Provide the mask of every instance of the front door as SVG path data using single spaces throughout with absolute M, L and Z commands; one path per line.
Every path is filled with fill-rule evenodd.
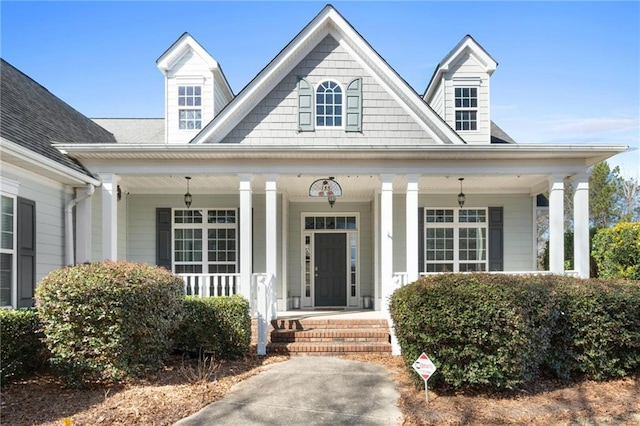
M 346 306 L 346 233 L 316 233 L 314 241 L 315 247 L 315 288 L 314 292 L 315 298 L 315 306 Z

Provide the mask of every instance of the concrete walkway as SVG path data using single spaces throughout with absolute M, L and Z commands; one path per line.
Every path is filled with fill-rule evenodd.
M 225 397 L 207 406 L 197 413 L 178 422 L 176 426 L 231 425 L 235 426 L 268 425 L 350 425 L 392 426 L 401 424 L 402 416 L 397 404 L 399 395 L 388 371 L 384 366 L 330 357 L 309 357 L 293 357 L 287 361 L 267 366 L 265 371 L 235 385 Z

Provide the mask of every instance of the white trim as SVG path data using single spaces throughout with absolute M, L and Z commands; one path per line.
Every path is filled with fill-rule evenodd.
M 239 222 L 238 207 L 206 207 L 190 209 L 183 207 L 173 207 L 171 210 L 171 263 L 172 271 L 176 271 L 175 248 L 175 229 L 202 229 L 202 257 L 201 261 L 185 262 L 179 262 L 178 265 L 198 265 L 202 266 L 202 272 L 194 274 L 214 275 L 239 274 L 238 267 L 240 261 L 238 228 Z M 210 262 L 208 258 L 208 251 L 207 242 L 209 241 L 208 232 L 206 232 L 211 229 L 231 229 L 235 230 L 235 260 L 221 263 L 215 262 Z M 222 224 L 218 223 L 208 223 L 207 216 L 208 211 L 235 211 L 235 221 L 233 224 L 227 223 Z M 202 223 L 183 223 L 179 224 L 175 222 L 175 211 L 188 211 L 202 211 Z M 225 265 L 235 265 L 235 272 L 209 272 L 208 267 L 211 263 Z M 186 272 L 183 274 L 192 274 Z
M 301 251 L 300 269 L 301 279 L 300 290 L 302 306 L 307 307 L 315 307 L 315 281 L 314 277 L 315 265 L 315 245 L 314 240 L 315 234 L 325 233 L 330 234 L 345 234 L 346 238 L 345 257 L 346 266 L 345 283 L 346 307 L 361 307 L 360 300 L 361 288 L 360 290 L 361 268 L 360 247 L 361 243 L 360 232 L 360 212 L 341 212 L 300 212 L 301 241 Z M 356 229 L 311 229 L 307 230 L 305 227 L 305 219 L 309 217 L 349 217 L 351 216 L 355 217 L 356 225 Z M 356 296 L 350 296 L 351 283 L 350 252 L 350 235 L 356 235 Z M 310 260 L 310 297 L 305 296 L 306 277 L 305 260 L 305 237 L 310 236 L 311 257 Z
M 327 130 L 344 130 L 345 128 L 346 91 L 343 84 L 339 81 L 334 78 L 325 77 L 324 79 L 318 81 L 316 85 L 312 84 L 313 89 L 314 91 L 313 108 L 314 129 Z M 318 90 L 319 86 L 326 82 L 331 82 L 337 84 L 341 91 L 341 96 L 342 100 L 341 107 L 342 112 L 341 116 L 341 126 L 329 126 L 323 125 L 321 126 L 317 124 L 317 116 L 318 118 L 317 109 L 317 98 Z M 333 117 L 335 118 L 335 114 Z
M 424 210 L 422 220 L 424 231 L 423 238 L 425 254 L 423 267 L 425 272 L 429 263 L 452 263 L 454 270 L 450 272 L 459 273 L 460 263 L 482 264 L 482 261 L 474 261 L 468 260 L 464 261 L 459 258 L 460 252 L 459 242 L 460 240 L 459 232 L 461 228 L 470 229 L 485 229 L 485 233 L 484 238 L 485 242 L 484 251 L 485 258 L 484 265 L 485 267 L 483 273 L 489 270 L 489 207 L 475 207 L 471 206 L 459 207 L 442 207 L 424 206 Z M 453 260 L 438 260 L 428 261 L 426 256 L 427 244 L 427 229 L 453 229 Z M 426 217 L 428 210 L 452 210 L 454 214 L 454 222 L 427 222 Z M 483 210 L 485 213 L 485 222 L 460 222 L 459 215 L 461 210 Z
M 64 179 L 68 179 L 75 183 L 83 185 L 87 183 L 91 183 L 95 186 L 100 186 L 100 181 L 85 174 L 74 170 L 55 161 L 49 158 L 34 152 L 4 138 L 0 136 L 0 157 L 8 156 L 15 156 L 24 161 L 27 165 L 31 166 L 36 170 L 40 169 L 51 173 Z M 3 158 L 3 167 L 6 162 Z M 59 150 L 64 154 L 64 150 Z M 93 144 L 94 146 L 99 144 Z
M 13 193 L 5 192 L 3 185 L 3 190 L 0 194 L 0 197 L 6 197 L 12 200 L 12 249 L 5 249 L 0 247 L 0 253 L 5 254 L 9 254 L 12 256 L 11 286 L 11 305 L 6 305 L 0 306 L 0 308 L 12 308 L 17 307 L 18 298 L 17 293 L 18 293 L 17 282 L 17 262 L 18 254 L 17 239 L 18 235 L 17 216 L 17 201 L 18 195 Z

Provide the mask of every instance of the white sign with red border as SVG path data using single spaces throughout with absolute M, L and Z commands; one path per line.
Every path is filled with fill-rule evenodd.
M 412 365 L 415 371 L 424 379 L 425 385 L 425 393 L 426 401 L 428 402 L 427 380 L 431 377 L 436 370 L 436 367 L 425 353 L 422 353 L 418 358 Z

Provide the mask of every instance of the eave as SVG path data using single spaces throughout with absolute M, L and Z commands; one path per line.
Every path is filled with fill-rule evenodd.
M 65 166 L 51 159 L 34 152 L 4 138 L 0 138 L 0 157 L 3 162 L 9 163 L 66 185 L 75 186 L 81 186 L 89 183 L 100 187 L 100 181 L 92 177 Z
M 429 160 L 582 160 L 587 167 L 627 150 L 628 146 L 618 145 L 596 145 L 524 144 L 486 145 L 406 145 L 396 146 L 374 145 L 325 145 L 321 146 L 279 145 L 209 144 L 99 144 L 65 144 L 57 143 L 53 145 L 70 157 L 81 161 L 87 159 L 113 160 L 132 159 L 158 160 L 185 159 L 260 160 L 319 160 L 323 159 L 346 160 L 379 160 L 384 159 L 405 161 Z

